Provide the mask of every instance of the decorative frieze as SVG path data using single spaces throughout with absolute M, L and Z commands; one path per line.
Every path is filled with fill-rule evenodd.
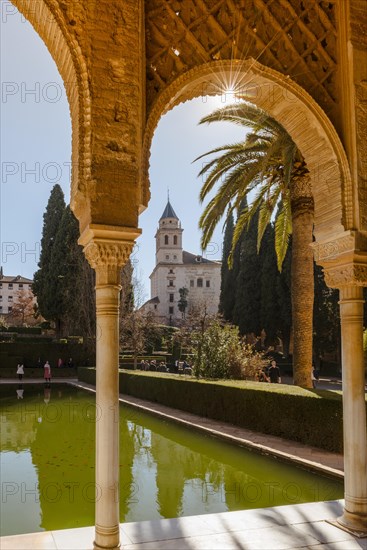
M 349 233 L 341 237 L 334 240 L 323 243 L 317 243 L 317 242 L 313 244 L 315 261 L 321 263 L 324 261 L 331 261 L 335 259 L 340 255 L 349 252 L 353 252 L 355 245 L 355 233 Z

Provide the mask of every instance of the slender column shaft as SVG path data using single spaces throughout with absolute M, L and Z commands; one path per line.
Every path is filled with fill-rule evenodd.
M 96 430 L 96 485 L 95 532 L 94 550 L 104 549 L 115 550 L 120 548 L 119 525 L 119 406 L 118 367 L 119 339 L 119 302 L 121 269 L 127 262 L 134 244 L 134 239 L 140 234 L 140 230 L 129 227 L 120 227 L 90 224 L 79 238 L 79 244 L 84 245 L 84 253 L 91 266 L 96 272 L 96 319 L 97 323 L 96 346 L 96 405 L 97 409 Z
M 345 505 L 344 514 L 338 521 L 347 528 L 357 531 L 367 531 L 367 451 L 365 385 L 365 376 L 363 356 L 363 288 L 356 286 L 345 286 L 340 289 L 340 299 L 342 351 L 343 403 L 345 491 Z
M 95 549 L 104 548 L 114 549 L 120 547 L 119 532 L 119 441 L 118 360 L 119 346 L 118 327 L 119 293 L 120 287 L 116 284 L 99 284 L 98 269 L 97 271 L 96 302 L 97 318 L 96 383 L 96 404 L 97 410 L 96 433 L 96 480 L 97 490 L 95 536 Z

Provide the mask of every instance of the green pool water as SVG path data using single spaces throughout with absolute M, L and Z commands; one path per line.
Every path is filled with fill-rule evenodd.
M 343 494 L 343 483 L 286 464 L 274 459 L 153 417 L 129 407 L 120 406 L 120 522 L 174 517 L 341 498 Z M 63 384 L 52 384 L 51 389 L 42 385 L 0 386 L 1 454 L 1 535 L 85 526 L 94 524 L 95 476 L 95 423 L 99 418 L 94 403 L 95 394 Z

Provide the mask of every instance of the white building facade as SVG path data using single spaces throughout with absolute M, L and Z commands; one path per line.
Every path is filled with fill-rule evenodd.
M 206 308 L 207 314 L 214 314 L 218 313 L 221 279 L 221 262 L 208 260 L 200 255 L 196 255 L 183 250 L 182 239 L 183 228 L 169 201 L 159 221 L 159 226 L 155 235 L 156 243 L 156 265 L 150 277 L 151 283 L 151 299 L 142 306 L 145 311 L 151 311 L 162 323 L 177 324 L 183 319 L 183 312 L 179 310 L 180 289 L 186 288 L 188 292 L 186 297 L 187 303 L 186 316 L 193 307 Z
M 12 313 L 13 309 L 19 302 L 25 298 L 29 298 L 32 303 L 35 303 L 35 298 L 32 291 L 32 280 L 19 275 L 15 276 L 4 276 L 2 266 L 0 269 L 0 315 L 7 315 Z

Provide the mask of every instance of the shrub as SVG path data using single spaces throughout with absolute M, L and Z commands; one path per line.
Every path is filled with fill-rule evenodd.
M 0 315 L 0 331 L 4 331 L 8 329 L 8 324 L 4 316 L 2 315 Z
M 222 378 L 235 379 L 242 379 L 250 377 L 254 377 L 259 368 L 265 366 L 266 362 L 260 353 L 254 352 L 252 346 L 243 344 L 238 327 L 228 324 L 224 324 L 215 318 L 203 332 L 195 331 L 192 337 L 197 343 L 193 350 L 193 363 L 194 373 L 196 377 L 216 379 Z

